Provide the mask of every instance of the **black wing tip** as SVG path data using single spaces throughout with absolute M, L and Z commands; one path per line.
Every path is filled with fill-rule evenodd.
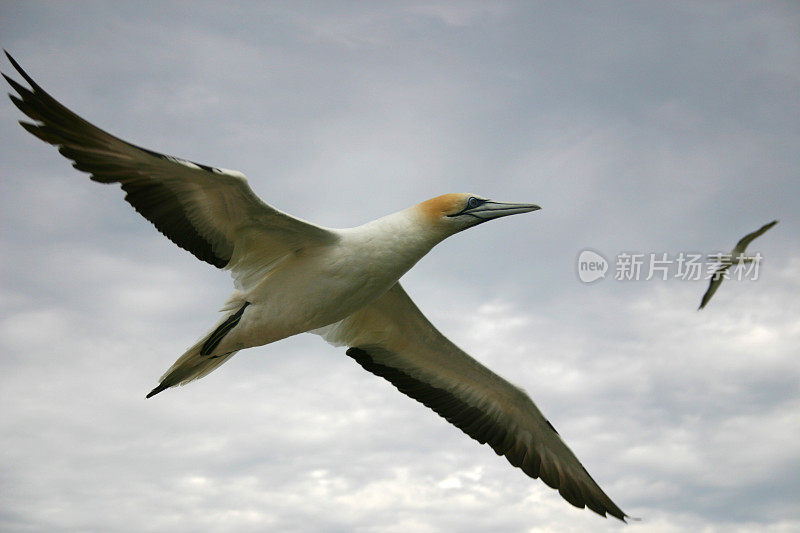
M 8 95 L 14 102 L 15 98 L 18 102 L 22 94 L 22 90 L 28 90 L 25 88 L 18 82 L 5 73 L 0 73 L 13 90 L 17 91 L 19 95 L 8 92 Z
M 15 68 L 19 70 L 20 68 L 19 64 L 16 61 L 6 49 L 2 49 L 8 59 Z
M 770 229 L 778 223 L 780 221 L 777 219 L 774 220 L 765 224 L 760 228 L 754 232 L 752 233 L 757 233 L 760 235 Z
M 710 301 L 713 295 L 710 296 L 706 294 L 704 294 L 704 295 L 699 306 L 698 305 L 697 311 L 700 311 L 704 309 Z
M 636 517 L 632 517 L 620 509 L 612 502 L 610 502 L 613 508 L 606 505 L 604 505 L 598 509 L 594 509 L 587 506 L 587 508 L 604 518 L 608 518 L 610 517 L 615 518 L 627 524 L 630 521 L 641 521 L 641 518 Z
M 163 382 L 153 389 L 146 395 L 146 399 L 148 399 L 165 390 L 170 387 L 168 386 L 170 385 L 165 385 Z
M 638 518 L 632 517 L 618 509 L 613 511 L 611 510 L 607 510 L 607 514 L 627 524 L 629 520 L 634 521 L 639 521 L 642 519 Z
M 566 495 L 559 490 L 559 494 L 569 503 L 575 507 L 581 509 L 587 509 L 604 518 L 615 518 L 627 524 L 629 520 L 636 521 L 640 521 L 640 518 L 632 517 L 620 509 L 608 496 L 603 493 L 604 502 L 594 497 L 590 498 L 585 494 L 582 496 L 574 495 L 578 497 L 574 499 L 568 499 Z
M 34 89 L 37 87 L 35 83 L 20 65 L 10 54 L 7 50 L 3 49 L 4 53 L 12 65 L 18 72 Z M 8 80 L 9 79 L 4 73 L 4 77 Z
M 548 486 L 557 490 L 562 498 L 573 506 L 580 508 L 588 508 L 599 515 L 605 517 L 611 516 L 627 523 L 626 519 L 631 518 L 622 511 L 600 490 L 602 498 L 591 497 L 588 501 L 586 495 L 580 496 L 576 494 L 566 493 L 559 489 L 561 484 L 550 476 L 542 475 L 541 462 L 536 455 L 515 454 L 513 449 L 504 449 L 499 451 L 493 446 L 494 451 L 499 455 L 504 455 L 511 465 L 520 469 L 527 475 L 535 479 L 539 478 Z M 389 371 L 390 367 L 375 362 L 367 347 L 349 346 L 346 351 L 346 355 L 352 358 L 366 370 L 391 382 L 398 390 L 422 403 L 431 409 L 472 438 L 482 443 L 486 442 L 479 435 L 469 431 L 469 427 L 461 418 L 469 412 L 464 411 L 455 415 L 437 407 L 441 406 L 413 394 L 407 385 L 414 379 L 398 370 Z M 557 434 L 554 427 L 548 423 L 550 428 Z

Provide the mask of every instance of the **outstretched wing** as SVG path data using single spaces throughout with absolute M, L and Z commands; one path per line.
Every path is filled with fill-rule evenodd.
M 709 286 L 702 298 L 701 303 L 697 310 L 699 310 L 704 308 L 710 300 L 721 284 L 724 278 L 724 273 L 732 265 L 728 264 L 722 264 L 714 273 L 710 281 Z
M 489 444 L 498 455 L 505 455 L 509 462 L 534 478 L 539 477 L 552 488 L 556 488 L 568 502 L 580 508 L 587 507 L 604 516 L 608 514 L 623 520 L 627 517 L 601 489 L 525 392 L 497 375 L 461 350 L 440 333 L 425 317 L 398 283 L 379 299 L 340 322 L 315 331 L 333 344 L 350 346 L 346 353 L 367 370 L 390 381 L 398 390 L 432 409 L 478 442 Z
M 734 248 L 732 255 L 734 258 L 740 254 L 744 253 L 746 248 L 753 240 L 762 235 L 771 228 L 778 223 L 778 220 L 774 220 L 742 238 L 738 242 Z
M 215 168 L 159 153 L 130 144 L 96 127 L 62 105 L 39 86 L 6 51 L 9 61 L 32 88 L 27 88 L 7 76 L 3 75 L 19 96 L 9 95 L 13 103 L 35 123 L 20 121 L 25 129 L 45 142 L 58 146 L 61 154 L 72 160 L 76 169 L 89 173 L 92 180 L 104 183 L 119 183 L 126 193 L 125 200 L 168 238 L 200 259 L 220 268 L 230 268 L 238 286 L 245 286 L 277 260 L 289 253 L 306 247 L 335 241 L 336 237 L 331 231 L 285 214 L 261 201 L 251 190 L 243 173 Z

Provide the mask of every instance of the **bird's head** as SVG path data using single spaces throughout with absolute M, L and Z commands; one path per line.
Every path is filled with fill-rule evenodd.
M 538 205 L 530 204 L 499 202 L 487 199 L 477 195 L 464 193 L 447 194 L 433 198 L 419 204 L 417 208 L 427 222 L 440 229 L 452 234 L 487 221 L 506 216 L 534 211 L 541 209 Z

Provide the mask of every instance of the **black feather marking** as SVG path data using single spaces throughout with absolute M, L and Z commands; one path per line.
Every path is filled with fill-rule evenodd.
M 122 189 L 126 191 L 125 199 L 139 213 L 154 224 L 158 230 L 179 246 L 189 251 L 200 259 L 220 268 L 224 268 L 229 262 L 233 252 L 232 246 L 224 246 L 225 250 L 215 250 L 209 241 L 200 236 L 183 210 L 169 208 L 180 203 L 172 192 L 168 188 L 149 180 L 131 181 L 122 184 Z
M 602 491 L 596 496 L 589 488 L 578 485 L 561 472 L 551 459 L 541 457 L 532 444 L 527 445 L 517 437 L 514 429 L 505 427 L 484 408 L 469 404 L 451 392 L 424 382 L 396 368 L 376 362 L 368 351 L 378 351 L 382 348 L 368 347 L 351 347 L 345 352 L 366 370 L 389 381 L 400 391 L 430 408 L 478 442 L 489 444 L 498 455 L 504 455 L 513 466 L 521 468 L 529 477 L 542 479 L 550 487 L 558 489 L 564 499 L 577 507 L 588 507 L 602 516 L 611 515 L 623 521 L 627 516 L 608 498 Z M 551 423 L 547 422 L 549 427 L 557 433 Z
M 228 318 L 214 330 L 201 348 L 200 355 L 206 356 L 211 354 L 225 336 L 228 333 L 237 325 L 241 318 L 245 309 L 251 302 L 245 302 L 243 306 L 235 313 Z
M 212 227 L 201 228 L 193 223 L 185 205 L 167 185 L 147 176 L 144 169 L 130 163 L 126 158 L 115 152 L 116 146 L 129 147 L 160 159 L 194 166 L 204 171 L 219 174 L 220 169 L 161 154 L 126 142 L 94 126 L 61 104 L 40 87 L 6 51 L 9 61 L 29 85 L 30 90 L 3 73 L 3 77 L 20 96 L 9 94 L 12 103 L 36 123 L 21 121 L 22 127 L 44 142 L 58 146 L 59 152 L 74 162 L 73 167 L 81 171 L 89 173 L 92 180 L 103 183 L 119 183 L 127 194 L 125 199 L 160 231 L 177 245 L 216 267 L 223 268 L 228 265 L 233 253 L 233 243 L 224 235 Z
M 166 382 L 162 382 L 156 387 L 152 390 L 146 395 L 146 398 L 150 398 L 155 395 L 170 387 L 171 386 L 164 383 Z
M 436 387 L 415 378 L 395 368 L 375 362 L 366 350 L 358 347 L 351 347 L 345 352 L 366 370 L 387 380 L 403 393 L 430 408 L 475 440 L 483 444 L 488 442 L 498 454 L 506 453 L 513 439 L 509 439 L 505 429 L 485 410 L 467 403 L 454 394 L 444 389 Z

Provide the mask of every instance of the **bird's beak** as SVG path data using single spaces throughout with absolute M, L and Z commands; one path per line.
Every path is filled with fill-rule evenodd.
M 472 209 L 466 209 L 463 213 L 472 215 L 485 221 L 506 216 L 534 211 L 541 209 L 539 205 L 531 204 L 510 203 L 491 201 L 486 202 Z

